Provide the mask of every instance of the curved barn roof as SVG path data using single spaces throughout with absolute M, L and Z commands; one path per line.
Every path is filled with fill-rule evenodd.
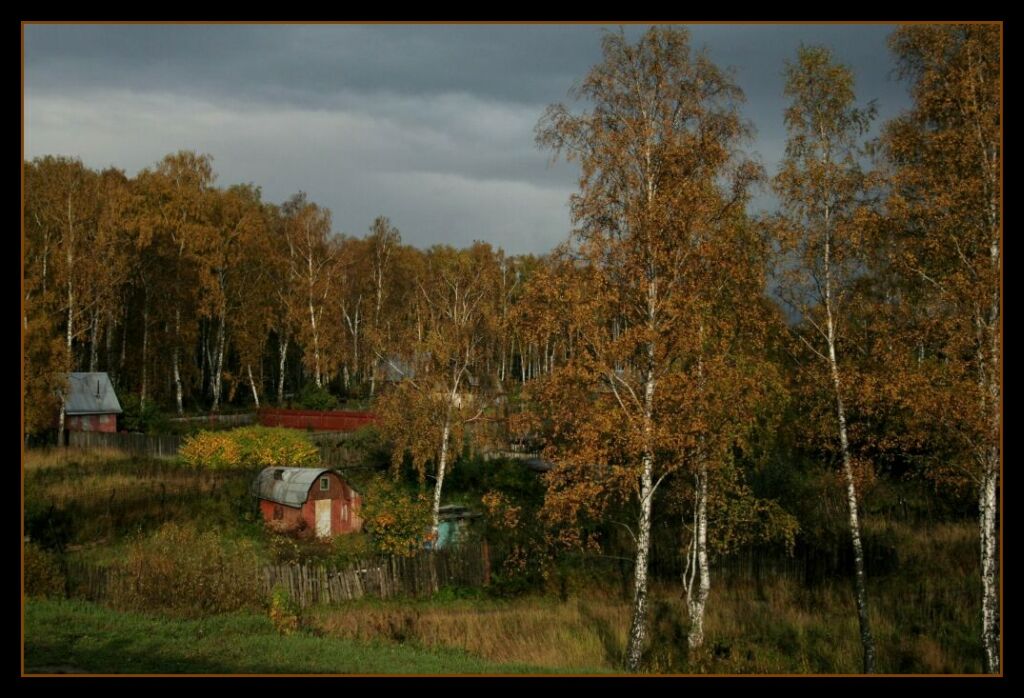
M 254 483 L 254 494 L 259 498 L 294 507 L 301 507 L 307 500 L 310 488 L 323 474 L 334 472 L 329 469 L 286 467 L 270 467 L 262 470 Z M 281 471 L 280 480 L 275 477 L 275 471 Z

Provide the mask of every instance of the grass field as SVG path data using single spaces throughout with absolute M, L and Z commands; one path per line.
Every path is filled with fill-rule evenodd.
M 587 668 L 575 667 L 559 671 L 535 666 L 490 662 L 457 650 L 421 648 L 407 644 L 356 641 L 303 634 L 280 637 L 267 617 L 253 614 L 229 614 L 196 621 L 171 620 L 115 611 L 84 602 L 29 600 L 26 609 L 25 673 L 175 673 L 198 674 L 246 673 L 303 674 L 495 674 L 587 672 Z
M 627 587 L 592 574 L 571 585 L 571 592 L 498 597 L 499 589 L 443 592 L 432 599 L 362 600 L 304 611 L 306 633 L 282 638 L 262 611 L 266 599 L 253 597 L 244 606 L 250 612 L 183 620 L 188 614 L 136 615 L 110 597 L 105 602 L 122 610 L 77 601 L 29 599 L 26 618 L 27 671 L 70 671 L 122 673 L 563 673 L 620 672 L 631 612 Z M 858 673 L 862 653 L 850 580 L 837 575 L 812 584 L 797 574 L 751 574 L 715 561 L 705 623 L 706 643 L 698 652 L 687 650 L 687 612 L 677 583 L 663 577 L 653 583 L 649 600 L 650 644 L 644 670 L 656 673 Z M 41 535 L 31 545 L 45 545 L 53 501 L 66 506 L 67 559 L 107 566 L 124 558 L 132 545 L 150 546 L 153 533 L 166 521 L 199 524 L 219 541 L 196 565 L 217 557 L 238 541 L 251 543 L 260 559 L 272 556 L 261 524 L 248 513 L 247 479 L 225 473 L 211 474 L 108 454 L 31 454 L 25 488 L 28 520 Z M 866 516 L 865 535 L 892 548 L 890 563 L 868 569 L 868 591 L 879 673 L 981 673 L 977 530 L 973 522 L 900 523 L 883 516 Z M 184 580 L 183 568 L 175 568 L 166 579 Z M 156 485 L 168 500 L 153 499 Z M 197 557 L 200 551 L 192 545 L 182 548 Z M 190 595 L 184 602 L 195 609 L 197 600 Z

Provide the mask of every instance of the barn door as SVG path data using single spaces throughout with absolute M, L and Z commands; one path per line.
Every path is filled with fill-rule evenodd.
M 316 535 L 319 537 L 329 537 L 331 534 L 331 499 L 320 499 L 315 501 Z

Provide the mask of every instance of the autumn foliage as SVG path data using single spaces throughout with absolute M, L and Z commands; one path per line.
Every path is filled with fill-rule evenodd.
M 198 468 L 213 469 L 260 468 L 276 466 L 293 467 L 314 467 L 320 464 L 319 450 L 312 444 L 304 433 L 293 429 L 252 426 L 226 431 L 203 431 L 187 439 L 180 451 L 180 455 L 188 465 Z

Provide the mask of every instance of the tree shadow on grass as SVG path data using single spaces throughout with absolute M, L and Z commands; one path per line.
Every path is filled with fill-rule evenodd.
M 596 634 L 601 642 L 605 661 L 611 667 L 619 669 L 624 668 L 625 649 L 618 639 L 612 624 L 606 619 L 594 613 L 584 601 L 580 600 L 578 606 L 580 617 Z

